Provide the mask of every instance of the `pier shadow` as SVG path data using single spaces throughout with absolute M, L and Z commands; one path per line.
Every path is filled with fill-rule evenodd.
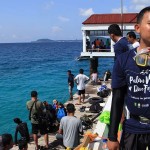
M 54 150 L 65 150 L 65 146 L 63 144 L 63 140 L 54 140 L 53 142 L 49 144 L 49 149 Z

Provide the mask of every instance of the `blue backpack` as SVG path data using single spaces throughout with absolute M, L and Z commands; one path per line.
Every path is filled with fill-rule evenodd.
M 60 119 L 65 116 L 66 116 L 64 108 L 59 108 L 57 114 L 57 118 Z

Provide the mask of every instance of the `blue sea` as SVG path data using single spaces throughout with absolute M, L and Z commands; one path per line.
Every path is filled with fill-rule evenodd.
M 54 98 L 61 102 L 65 103 L 69 96 L 68 92 L 67 77 L 67 70 L 70 69 L 74 75 L 77 75 L 80 68 L 83 68 L 85 72 L 84 73 L 89 76 L 90 62 L 89 60 L 79 61 L 75 59 L 79 56 L 82 50 L 82 42 L 52 42 L 50 43 L 20 43 L 0 44 L 0 134 L 5 133 L 10 133 L 14 135 L 16 125 L 12 120 L 16 117 L 20 118 L 28 123 L 29 129 L 31 129 L 30 123 L 28 120 L 28 116 L 29 112 L 26 108 L 26 104 L 27 100 L 30 100 L 30 92 L 33 90 L 37 90 L 39 94 L 38 96 L 41 101 L 47 100 L 50 104 Z M 105 71 L 109 68 L 112 72 L 113 58 L 100 58 L 99 61 L 99 76 L 102 77 Z M 74 93 L 77 91 L 75 86 Z

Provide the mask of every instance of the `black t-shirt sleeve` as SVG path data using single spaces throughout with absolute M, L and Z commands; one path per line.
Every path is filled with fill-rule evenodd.
M 109 130 L 108 137 L 110 141 L 117 141 L 117 137 L 118 127 L 122 116 L 124 101 L 127 87 L 125 86 L 124 86 L 120 88 L 113 89 L 112 103 L 111 107 L 110 120 L 110 125 Z

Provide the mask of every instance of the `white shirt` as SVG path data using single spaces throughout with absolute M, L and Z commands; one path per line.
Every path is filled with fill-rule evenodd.
M 91 78 L 92 76 L 92 81 L 98 82 L 97 81 L 98 75 L 96 74 L 98 73 L 92 73 Z
M 136 41 L 136 42 L 132 44 L 133 48 L 136 48 L 140 46 L 139 42 Z
M 79 90 L 84 90 L 85 88 L 85 83 L 88 79 L 89 81 L 89 77 L 85 76 L 87 75 L 82 74 L 78 74 L 75 78 L 76 82 L 78 83 L 77 88 Z

